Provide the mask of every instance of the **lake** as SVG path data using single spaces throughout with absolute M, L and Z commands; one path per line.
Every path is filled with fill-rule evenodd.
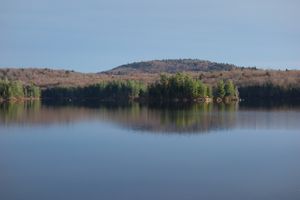
M 242 200 L 287 200 L 300 199 L 300 107 L 284 105 L 276 106 L 250 106 L 233 104 L 178 106 L 143 106 L 138 104 L 124 105 L 79 105 L 63 104 L 57 105 L 49 103 L 32 102 L 24 104 L 0 104 L 0 200 L 59 200 L 76 199 L 131 200 L 201 199 L 210 200 L 219 199 Z

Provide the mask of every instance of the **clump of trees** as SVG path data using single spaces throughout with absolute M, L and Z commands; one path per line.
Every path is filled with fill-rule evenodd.
M 222 98 L 227 97 L 232 97 L 237 95 L 236 88 L 232 81 L 228 80 L 224 85 L 224 81 L 222 80 L 218 82 L 217 87 L 213 88 L 211 85 L 205 84 L 199 79 L 194 79 L 190 76 L 182 73 L 178 73 L 175 75 L 169 76 L 169 77 L 165 75 L 161 75 L 160 80 L 148 86 L 148 97 L 151 99 L 168 100 L 166 101 L 173 100 L 194 100 L 200 98 L 209 98 L 218 97 Z
M 40 98 L 41 94 L 41 89 L 38 87 L 32 84 L 31 85 L 25 86 L 24 89 L 24 93 L 25 97 L 32 98 Z
M 150 84 L 148 87 L 147 93 L 149 98 L 153 99 L 166 100 L 191 100 L 196 99 L 202 97 L 208 97 L 208 96 L 212 97 L 212 90 L 211 86 L 209 86 L 201 82 L 200 80 L 194 79 L 189 76 L 185 74 L 180 73 L 176 73 L 178 74 L 170 76 L 169 77 L 165 75 L 161 75 L 160 80 L 155 82 L 155 83 Z
M 0 80 L 0 99 L 3 100 L 18 100 L 28 98 L 39 98 L 41 94 L 40 88 L 32 84 L 27 86 L 24 86 L 21 82 L 17 81 Z
M 239 96 L 237 87 L 234 84 L 232 80 L 228 80 L 224 83 L 223 79 L 222 81 L 221 79 L 219 82 L 218 80 L 217 86 L 215 92 L 215 96 L 223 99 L 224 97 L 228 98 L 232 98 L 237 97 Z

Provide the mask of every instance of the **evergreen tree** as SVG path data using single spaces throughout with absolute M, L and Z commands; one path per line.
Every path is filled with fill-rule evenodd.
M 41 94 L 39 87 L 35 86 L 32 84 L 29 86 L 25 87 L 25 91 L 24 92 L 26 97 L 33 98 L 39 98 L 40 96 L 40 92 Z
M 208 97 L 212 98 L 213 96 L 213 91 L 211 86 L 208 86 L 206 87 L 207 91 L 206 93 Z
M 223 98 L 225 95 L 225 88 L 224 81 L 222 80 L 220 80 L 217 85 L 217 96 L 221 98 Z
M 9 83 L 8 98 L 20 98 L 24 97 L 24 92 L 23 85 L 19 82 L 11 82 Z
M 205 84 L 204 84 L 200 81 L 199 80 L 198 93 L 199 97 L 206 97 L 207 95 L 207 89 L 205 88 L 207 88 Z
M 4 99 L 8 99 L 9 97 L 9 84 L 8 80 L 0 80 L 0 98 Z
M 224 89 L 225 87 L 225 96 L 235 96 L 236 90 L 234 85 L 232 81 L 233 80 L 228 80 L 226 83 Z

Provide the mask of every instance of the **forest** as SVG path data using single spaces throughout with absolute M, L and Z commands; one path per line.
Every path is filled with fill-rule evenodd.
M 48 88 L 42 92 L 42 99 L 68 99 L 72 100 L 89 99 L 97 99 L 103 101 L 126 101 L 130 100 L 151 101 L 196 101 L 200 98 L 210 98 L 217 97 L 222 99 L 226 97 L 237 97 L 238 95 L 237 88 L 230 79 L 225 82 L 221 79 L 215 87 L 202 83 L 200 79 L 195 79 L 188 75 L 181 73 L 176 73 L 178 74 L 168 76 L 166 75 L 161 75 L 160 79 L 153 83 L 146 85 L 141 82 L 129 80 L 125 81 L 119 80 L 108 81 L 82 87 L 58 87 Z

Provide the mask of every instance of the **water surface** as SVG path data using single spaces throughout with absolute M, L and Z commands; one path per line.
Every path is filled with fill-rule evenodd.
M 118 106 L 114 105 L 72 106 L 43 105 L 38 102 L 24 104 L 1 104 L 0 109 L 0 199 L 27 199 L 33 200 L 72 199 L 183 199 L 300 199 L 300 108 L 293 106 L 265 107 L 246 107 L 239 105 L 204 105 L 182 106 L 142 106 L 137 104 Z

